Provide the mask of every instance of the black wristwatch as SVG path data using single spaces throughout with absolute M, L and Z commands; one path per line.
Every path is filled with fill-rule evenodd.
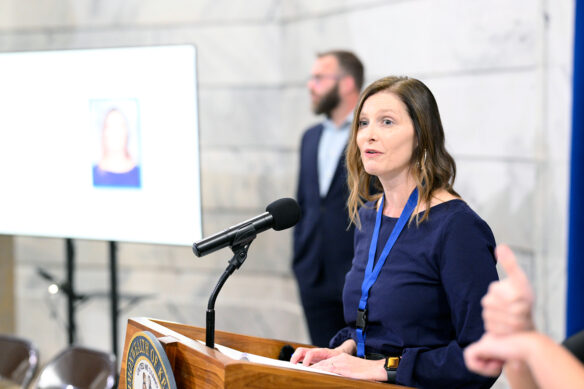
M 394 356 L 390 356 L 385 359 L 384 367 L 386 371 L 387 375 L 387 382 L 390 383 L 396 383 L 397 369 L 401 360 L 401 356 L 396 357 Z

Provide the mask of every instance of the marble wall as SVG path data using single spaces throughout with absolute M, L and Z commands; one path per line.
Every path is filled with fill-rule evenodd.
M 367 83 L 387 74 L 409 75 L 422 79 L 436 95 L 445 127 L 447 144 L 458 164 L 457 190 L 491 226 L 498 242 L 511 244 L 536 288 L 538 327 L 559 341 L 564 331 L 565 272 L 574 1 L 510 0 L 247 0 L 143 0 L 45 0 L 0 0 L 0 51 L 8 51 L 190 43 L 198 48 L 203 221 L 206 235 L 259 213 L 274 199 L 294 195 L 298 160 L 297 153 L 302 130 L 319 119 L 310 114 L 305 82 L 316 52 L 341 47 L 356 52 L 365 63 Z M 125 294 L 147 294 L 148 298 L 128 306 L 126 299 L 121 301 L 120 346 L 127 317 L 148 316 L 203 326 L 205 309 L 210 291 L 226 265 L 228 250 L 199 259 L 186 247 L 120 243 L 120 291 Z M 309 342 L 290 268 L 291 232 L 269 232 L 262 234 L 252 246 L 247 262 L 227 283 L 217 301 L 217 328 L 246 334 Z M 35 339 L 46 359 L 66 344 L 64 300 L 61 296 L 48 296 L 45 283 L 36 274 L 37 265 L 64 277 L 64 242 L 60 239 L 15 237 L 16 333 Z M 77 256 L 76 288 L 81 292 L 106 292 L 109 287 L 106 243 L 76 240 Z M 98 296 L 79 306 L 77 318 L 81 343 L 96 347 L 110 349 L 109 308 L 107 298 Z

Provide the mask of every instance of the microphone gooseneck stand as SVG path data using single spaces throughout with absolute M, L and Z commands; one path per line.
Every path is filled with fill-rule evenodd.
M 243 264 L 247 257 L 247 252 L 252 241 L 256 238 L 257 233 L 252 223 L 238 231 L 231 248 L 234 254 L 224 272 L 218 281 L 209 299 L 206 314 L 206 347 L 214 348 L 215 314 L 214 306 L 218 294 L 229 276 Z

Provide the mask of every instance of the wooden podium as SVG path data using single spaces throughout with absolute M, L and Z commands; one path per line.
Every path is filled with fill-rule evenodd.
M 204 345 L 206 333 L 205 329 L 176 323 L 144 318 L 133 318 L 128 321 L 118 389 L 126 389 L 126 366 L 130 339 L 138 332 L 149 331 L 159 339 L 169 360 L 178 389 L 223 388 L 235 389 L 246 388 L 260 388 L 264 389 L 277 388 L 357 388 L 363 389 L 372 388 L 405 388 L 402 386 L 379 383 L 280 367 L 271 366 L 232 359 L 221 353 Z M 311 347 L 301 344 L 215 331 L 215 343 L 252 354 L 277 359 L 282 347 L 288 344 L 295 348 L 300 346 Z

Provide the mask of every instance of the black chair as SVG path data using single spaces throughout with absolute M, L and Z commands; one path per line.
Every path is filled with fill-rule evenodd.
M 583 330 L 571 336 L 564 340 L 563 345 L 566 348 L 577 358 L 584 364 L 584 330 Z
M 108 353 L 78 346 L 70 346 L 55 357 L 42 369 L 36 382 L 35 388 L 40 389 L 53 389 L 57 388 L 68 389 L 110 389 L 114 387 L 116 374 L 115 360 L 114 356 Z
M 30 341 L 10 335 L 0 335 L 0 377 L 19 385 L 23 388 L 27 388 L 33 377 L 36 371 L 39 361 L 37 348 Z

